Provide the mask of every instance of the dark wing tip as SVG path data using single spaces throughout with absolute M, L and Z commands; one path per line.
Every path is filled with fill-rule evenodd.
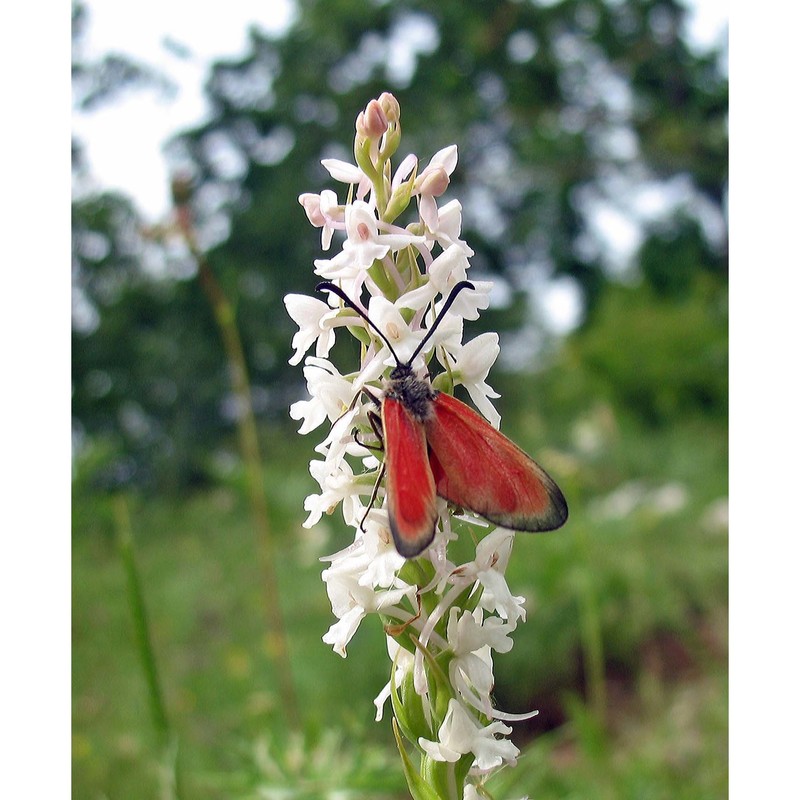
M 543 530 L 554 530 L 563 526 L 567 521 L 569 514 L 569 509 L 565 497 L 557 485 L 554 483 L 550 493 L 550 497 L 552 505 L 552 513 L 551 518 L 553 525 Z
M 527 529 L 533 532 L 549 532 L 560 528 L 567 522 L 569 511 L 565 497 L 560 489 L 550 476 L 544 473 L 546 479 L 544 483 L 550 503 L 548 508 L 537 518 L 536 524 Z
M 414 536 L 403 535 L 400 531 L 393 514 L 390 511 L 389 516 L 390 528 L 395 548 L 400 555 L 408 559 L 417 557 L 425 551 L 430 545 L 435 537 L 436 527 L 436 520 L 430 530 Z

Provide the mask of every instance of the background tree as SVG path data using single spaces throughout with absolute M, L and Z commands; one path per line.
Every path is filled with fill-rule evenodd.
M 309 266 L 319 254 L 296 196 L 326 179 L 318 160 L 324 157 L 350 158 L 339 143 L 350 140 L 351 119 L 367 99 L 389 89 L 404 107 L 404 147 L 423 154 L 457 141 L 460 155 L 453 188 L 464 204 L 465 236 L 477 251 L 473 269 L 498 282 L 497 302 L 482 324 L 504 332 L 517 369 L 527 368 L 531 352 L 545 341 L 539 296 L 554 278 L 578 293 L 584 312 L 574 348 L 610 313 L 603 303 L 618 304 L 616 284 L 636 282 L 649 288 L 622 301 L 672 308 L 664 313 L 680 325 L 683 304 L 694 298 L 724 351 L 726 264 L 725 202 L 727 85 L 718 51 L 699 56 L 684 42 L 685 8 L 673 0 L 570 0 L 545 7 L 533 3 L 448 0 L 429 2 L 364 3 L 359 0 L 300 0 L 295 24 L 277 39 L 251 30 L 247 56 L 214 64 L 206 89 L 213 110 L 207 123 L 176 138 L 168 153 L 176 171 L 191 177 L 201 241 L 228 293 L 237 299 L 237 313 L 252 373 L 257 411 L 268 421 L 285 420 L 285 407 L 299 390 L 286 364 L 293 327 L 281 304 L 284 293 L 310 290 L 314 280 Z M 105 434 L 140 477 L 157 473 L 183 485 L 212 471 L 212 456 L 231 434 L 231 403 L 218 400 L 227 384 L 224 362 L 184 252 L 138 240 L 136 212 L 123 198 L 98 197 L 75 203 L 75 271 L 80 303 L 94 322 L 75 326 L 75 417 L 87 435 Z M 630 409 L 656 424 L 667 409 L 625 392 Z M 604 347 L 602 357 L 588 360 L 601 385 L 617 384 Z M 129 66 L 108 72 L 120 83 L 151 79 L 146 70 Z M 720 408 L 720 382 L 713 376 L 711 389 L 700 387 L 688 394 Z M 627 333 L 619 327 L 613 358 L 626 362 Z M 85 98 L 104 97 L 105 81 L 94 79 Z M 86 67 L 78 63 L 75 74 L 85 81 Z M 706 367 L 700 358 L 699 381 L 708 377 Z

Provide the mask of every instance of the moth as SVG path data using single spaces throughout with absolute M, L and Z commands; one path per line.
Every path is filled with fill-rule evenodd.
M 332 292 L 364 319 L 386 344 L 396 363 L 379 399 L 380 413 L 378 424 L 373 426 L 383 441 L 385 484 L 390 529 L 397 552 L 408 559 L 419 555 L 433 542 L 437 523 L 436 496 L 477 514 L 494 524 L 518 531 L 539 532 L 557 529 L 566 522 L 568 514 L 567 502 L 557 484 L 531 457 L 466 404 L 451 395 L 434 389 L 429 379 L 417 376 L 412 365 L 461 291 L 476 288 L 468 281 L 462 281 L 454 286 L 442 308 L 411 357 L 405 362 L 400 360 L 388 338 L 338 286 L 329 282 L 320 283 L 316 290 Z

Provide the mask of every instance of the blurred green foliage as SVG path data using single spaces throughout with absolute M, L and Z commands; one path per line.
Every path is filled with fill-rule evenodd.
M 727 308 L 725 295 L 702 289 L 680 299 L 658 300 L 648 288 L 640 290 L 617 286 L 610 289 L 604 297 L 593 324 L 577 334 L 567 346 L 567 357 L 580 362 L 586 375 L 587 391 L 655 426 L 669 424 L 680 418 L 707 415 L 717 419 L 725 419 L 727 410 Z

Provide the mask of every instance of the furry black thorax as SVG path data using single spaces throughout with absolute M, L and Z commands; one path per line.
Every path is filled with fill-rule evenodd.
M 385 391 L 386 396 L 398 400 L 417 419 L 422 422 L 428 418 L 431 412 L 431 402 L 438 393 L 431 385 L 429 381 L 416 377 L 410 365 L 400 364 L 390 374 Z

